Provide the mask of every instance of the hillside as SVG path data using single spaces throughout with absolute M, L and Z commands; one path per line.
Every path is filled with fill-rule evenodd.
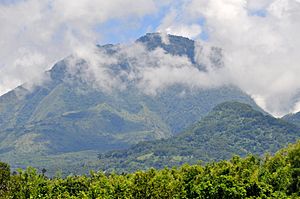
M 81 77 L 86 73 L 86 61 L 79 58 L 73 62 L 69 60 L 74 58 L 70 56 L 55 64 L 47 73 L 49 79 L 42 84 L 36 86 L 30 90 L 24 84 L 0 97 L 0 160 L 8 162 L 14 167 L 53 165 L 59 164 L 55 159 L 62 156 L 62 165 L 69 165 L 64 161 L 67 157 L 79 164 L 78 159 L 84 159 L 97 153 L 117 149 L 124 149 L 140 141 L 155 140 L 176 135 L 207 114 L 216 105 L 225 101 L 234 100 L 250 104 L 259 110 L 252 98 L 237 88 L 231 86 L 207 89 L 189 89 L 182 85 L 174 85 L 162 90 L 155 95 L 148 95 L 134 85 L 134 82 L 126 82 L 129 86 L 125 89 L 115 89 L 108 91 L 99 88 Z M 165 55 L 169 55 L 188 58 L 197 70 L 205 71 L 205 65 L 196 64 L 194 55 L 195 42 L 186 38 L 170 35 L 168 44 L 163 43 L 159 34 L 146 34 L 135 42 L 146 47 L 145 57 L 150 59 L 155 50 L 159 48 L 163 50 Z M 122 50 L 119 45 L 98 46 L 98 51 L 107 56 L 114 56 L 118 58 L 117 64 L 106 65 L 106 69 L 114 74 L 124 73 L 132 70 L 130 66 L 137 63 L 138 57 L 127 57 L 118 51 L 130 51 L 125 46 Z M 211 64 L 221 68 L 221 57 L 220 50 L 212 47 L 210 56 Z M 141 67 L 151 67 L 146 65 Z
M 132 171 L 138 169 L 146 169 L 151 167 L 158 168 L 163 168 L 166 166 L 177 166 L 186 163 L 190 163 L 195 164 L 200 160 L 205 162 L 222 160 L 231 158 L 233 154 L 244 156 L 251 153 L 261 155 L 267 152 L 273 153 L 282 147 L 299 139 L 300 135 L 300 129 L 294 125 L 288 123 L 280 119 L 276 119 L 270 116 L 255 110 L 250 106 L 239 102 L 226 102 L 217 106 L 206 116 L 184 133 L 174 137 L 157 141 L 143 142 L 131 147 L 127 150 L 110 152 L 99 155 L 100 162 L 103 170 Z
M 298 126 L 300 126 L 300 112 L 293 114 L 289 114 L 283 117 L 282 119 L 286 121 L 294 124 Z

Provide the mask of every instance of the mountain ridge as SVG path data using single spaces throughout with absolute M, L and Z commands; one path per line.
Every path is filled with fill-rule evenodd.
M 288 114 L 283 117 L 281 118 L 286 121 L 294 124 L 298 126 L 300 126 L 300 112 L 296 112 L 298 113 Z
M 68 153 L 86 154 L 85 151 L 91 151 L 91 154 L 117 149 L 122 149 L 141 141 L 167 138 L 180 132 L 207 114 L 216 105 L 222 102 L 234 100 L 250 104 L 263 112 L 256 104 L 252 98 L 237 87 L 229 86 L 207 89 L 189 89 L 182 85 L 173 85 L 152 96 L 135 87 L 129 87 L 124 90 L 113 90 L 109 92 L 96 88 L 68 72 L 69 56 L 54 65 L 48 72 L 50 79 L 43 84 L 29 90 L 21 86 L 0 97 L 0 159 L 8 162 L 13 166 L 18 165 L 28 166 L 29 158 L 32 166 L 39 164 L 39 160 L 52 155 L 62 155 Z M 172 35 L 169 41 L 175 45 L 166 45 L 160 44 L 168 50 L 163 53 L 177 53 L 188 57 L 187 51 L 182 51 L 172 48 L 176 48 L 193 45 L 194 41 Z M 118 70 L 126 70 L 130 65 L 130 59 L 122 57 L 120 65 L 108 65 L 109 69 Z M 119 46 L 108 45 L 103 47 L 110 53 L 117 53 Z M 81 68 L 84 60 L 78 58 L 71 67 Z M 104 111 L 96 109 L 104 105 L 109 108 Z M 192 65 L 199 70 L 199 66 Z M 153 46 L 159 45 L 155 42 Z M 157 39 L 158 35 L 153 37 Z M 115 127 L 120 124 L 119 128 Z
M 151 167 L 158 168 L 178 166 L 184 163 L 194 164 L 201 160 L 205 162 L 230 159 L 232 155 L 246 156 L 248 154 L 254 154 L 261 155 L 267 152 L 274 153 L 279 149 L 287 145 L 296 141 L 300 136 L 300 128 L 281 119 L 277 119 L 269 115 L 266 115 L 253 109 L 249 105 L 237 102 L 225 102 L 218 105 L 206 116 L 183 133 L 171 138 L 156 141 L 144 142 L 140 143 L 122 151 L 115 151 L 99 154 L 99 157 L 103 170 L 115 170 L 121 172 L 129 172 L 140 169 L 147 169 Z

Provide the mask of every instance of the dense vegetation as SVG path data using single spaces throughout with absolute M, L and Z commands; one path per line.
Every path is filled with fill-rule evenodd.
M 101 169 L 111 171 L 112 169 L 123 172 L 134 171 L 140 168 L 146 169 L 151 167 L 158 168 L 178 166 L 184 163 L 195 164 L 199 160 L 206 162 L 229 159 L 235 154 L 243 157 L 250 153 L 260 155 L 266 152 L 274 153 L 281 148 L 285 147 L 288 143 L 292 143 L 300 138 L 300 130 L 297 126 L 290 124 L 283 120 L 267 115 L 255 110 L 251 106 L 237 102 L 225 102 L 215 107 L 213 111 L 185 132 L 177 136 L 157 141 L 143 142 L 133 146 L 126 150 L 109 152 L 103 154 L 99 154 Z
M 102 172 L 91 172 L 89 176 L 70 176 L 66 178 L 55 177 L 51 179 L 42 174 L 38 174 L 35 169 L 29 168 L 24 171 L 20 170 L 10 175 L 10 170 L 8 165 L 4 163 L 0 163 L 0 197 L 21 199 L 30 198 L 128 198 L 157 198 L 161 199 L 168 198 L 216 198 L 220 199 L 225 198 L 235 199 L 240 198 L 300 198 L 300 140 L 297 143 L 279 151 L 274 156 L 266 155 L 263 159 L 249 154 L 245 159 L 235 156 L 229 161 L 212 162 L 203 166 L 199 164 L 191 166 L 185 164 L 179 168 L 166 169 L 158 170 L 152 169 L 145 171 L 140 171 L 130 174 L 109 174 Z
M 50 76 L 49 80 L 31 90 L 27 90 L 26 86 L 20 86 L 0 97 L 0 160 L 9 163 L 13 168 L 31 165 L 39 168 L 49 164 L 49 168 L 60 167 L 65 170 L 70 168 L 70 163 L 65 161 L 65 157 L 75 163 L 72 167 L 85 163 L 79 162 L 78 159 L 86 159 L 93 156 L 95 152 L 102 152 L 114 149 L 122 149 L 142 141 L 167 138 L 174 134 L 178 134 L 207 114 L 216 105 L 225 101 L 239 101 L 258 107 L 251 97 L 236 87 L 225 86 L 227 87 L 202 90 L 191 90 L 182 85 L 175 85 L 160 91 L 154 96 L 149 96 L 129 82 L 124 82 L 124 86 L 128 84 L 128 89 L 114 89 L 110 93 L 96 87 L 93 83 L 81 78 L 86 73 L 83 59 L 70 67 L 74 73 L 70 73 L 68 57 L 52 66 L 54 67 L 46 73 Z M 168 45 L 164 44 L 158 34 L 148 34 L 137 41 L 146 45 L 149 51 L 159 47 L 165 50 L 168 55 L 187 56 L 193 63 L 194 57 L 194 41 L 179 36 L 170 36 L 170 41 Z M 135 69 L 130 67 L 137 61 L 122 54 L 118 45 L 99 46 L 100 51 L 107 52 L 109 56 L 114 56 L 115 52 L 118 59 L 118 63 L 107 68 L 107 73 L 126 74 L 131 70 Z M 220 56 L 217 49 L 213 48 L 210 57 L 211 61 L 218 65 Z M 204 70 L 204 66 L 194 65 L 200 70 Z M 61 159 L 58 166 L 56 159 Z M 145 68 L 150 66 L 145 64 Z
M 286 121 L 287 121 L 294 124 L 298 126 L 300 126 L 300 112 L 297 113 L 291 114 L 289 114 L 287 115 L 282 118 L 283 119 Z

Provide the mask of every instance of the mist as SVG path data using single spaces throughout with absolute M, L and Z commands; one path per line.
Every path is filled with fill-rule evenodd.
M 300 74 L 299 56 L 300 46 L 300 2 L 297 0 L 267 0 L 263 1 L 253 0 L 244 1 L 238 0 L 229 0 L 213 1 L 195 0 L 186 4 L 176 11 L 177 15 L 172 10 L 169 14 L 175 18 L 179 16 L 187 19 L 186 24 L 192 24 L 200 19 L 205 20 L 204 24 L 201 28 L 208 36 L 206 43 L 223 48 L 224 58 L 224 64 L 226 69 L 224 75 L 228 81 L 237 86 L 252 96 L 260 106 L 271 113 L 276 116 L 281 116 L 289 112 L 295 112 L 299 111 L 299 97 L 300 79 L 298 78 Z M 170 28 L 179 21 L 173 22 L 169 20 Z M 165 29 L 170 33 L 172 33 L 169 28 Z M 170 17 L 166 15 L 167 20 Z
M 212 46 L 196 45 L 195 52 L 195 60 L 197 64 L 205 66 L 202 70 L 195 66 L 187 56 L 172 55 L 168 53 L 163 49 L 158 47 L 150 52 L 145 45 L 139 42 L 133 42 L 135 43 L 118 45 L 113 46 L 114 53 L 107 53 L 103 47 L 90 46 L 88 47 L 77 48 L 77 52 L 71 57 L 67 59 L 68 72 L 71 76 L 75 76 L 91 86 L 100 90 L 108 92 L 115 90 L 121 91 L 133 86 L 145 94 L 153 96 L 158 94 L 169 87 L 177 84 L 182 85 L 191 90 L 198 89 L 205 89 L 214 88 L 222 86 L 226 83 L 221 74 L 224 68 L 216 68 L 212 62 L 206 58 L 210 56 Z M 161 34 L 162 41 L 168 42 L 168 35 Z M 84 64 L 79 60 L 84 60 Z
M 87 46 L 92 46 L 102 42 L 104 33 L 97 31 L 97 28 L 113 20 L 121 20 L 124 26 L 134 23 L 138 24 L 143 17 L 151 14 L 155 15 L 161 7 L 165 5 L 165 1 L 147 0 L 134 1 L 128 0 L 113 0 L 109 1 L 85 0 L 79 0 L 75 1 L 67 0 L 16 0 L 16 1 L 0 3 L 0 24 L 1 28 L 0 33 L 0 95 L 26 82 L 30 82 L 40 84 L 43 79 L 43 72 L 51 68 L 53 64 Z
M 168 0 L 162 1 L 136 1 L 128 0 L 124 1 L 116 0 L 108 2 L 90 0 L 70 1 L 48 1 L 28 0 L 10 4 L 0 4 L 1 45 L 0 54 L 0 93 L 2 94 L 25 82 L 35 82 L 39 85 L 43 80 L 41 74 L 48 69 L 58 60 L 72 54 L 75 58 L 69 61 L 69 72 L 75 74 L 76 68 L 76 59 L 83 58 L 86 62 L 87 66 L 81 78 L 85 80 L 95 87 L 109 92 L 113 89 L 125 90 L 129 84 L 133 84 L 148 95 L 154 95 L 175 84 L 181 84 L 192 89 L 206 89 L 228 85 L 235 85 L 253 97 L 258 104 L 267 111 L 276 116 L 281 116 L 287 113 L 300 111 L 300 67 L 299 63 L 300 39 L 300 0 L 229 0 L 207 1 L 203 0 L 177 1 Z M 134 43 L 130 37 L 127 44 L 118 45 L 118 53 L 113 56 L 105 54 L 94 45 L 101 42 L 104 34 L 95 29 L 111 20 L 119 20 L 131 27 L 133 20 L 136 27 L 141 25 L 141 19 L 147 16 L 156 16 L 163 12 L 162 18 L 157 18 L 156 26 L 150 24 L 147 30 L 160 32 L 164 42 L 168 42 L 168 34 L 180 35 L 196 40 L 196 62 L 206 65 L 207 71 L 200 71 L 191 64 L 187 57 L 169 55 L 159 48 L 153 51 L 149 52 L 141 45 Z M 212 46 L 221 48 L 223 57 L 221 68 L 213 67 L 207 57 Z M 115 74 L 109 66 L 120 64 L 126 57 L 131 69 Z

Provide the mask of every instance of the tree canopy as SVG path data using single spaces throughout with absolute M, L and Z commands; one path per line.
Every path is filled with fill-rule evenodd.
M 300 140 L 296 143 L 279 151 L 273 156 L 266 154 L 263 158 L 253 155 L 249 155 L 244 158 L 236 156 L 227 161 L 211 162 L 204 165 L 199 164 L 193 165 L 184 165 L 178 168 L 167 168 L 160 170 L 152 169 L 126 174 L 107 173 L 102 171 L 95 172 L 91 171 L 90 175 L 60 177 L 48 178 L 41 172 L 40 174 L 35 168 L 29 168 L 15 172 L 10 175 L 9 165 L 0 162 L 0 173 L 1 191 L 0 198 L 74 198 L 158 198 L 162 199 L 173 198 L 229 198 L 233 199 L 238 198 L 300 198 Z

